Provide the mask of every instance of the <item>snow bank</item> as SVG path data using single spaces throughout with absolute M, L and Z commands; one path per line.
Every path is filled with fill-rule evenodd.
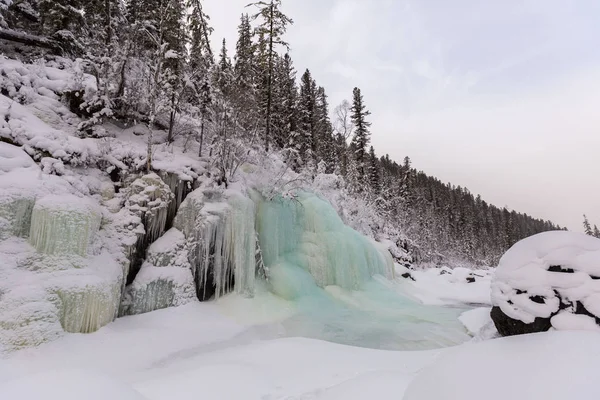
M 59 370 L 55 371 L 36 374 L 16 380 L 0 384 L 0 399 L 37 400 L 41 399 L 50 400 L 79 400 L 83 399 L 90 400 L 144 400 L 145 398 L 131 387 L 113 378 L 96 373 L 79 370 Z
M 539 234 L 521 241 L 512 247 L 501 259 L 492 283 L 492 301 L 507 317 L 525 324 L 532 324 L 548 318 L 553 327 L 560 330 L 567 329 L 583 329 L 590 328 L 597 329 L 600 315 L 600 240 L 583 234 L 560 231 Z M 565 314 L 579 314 L 574 318 Z
M 471 335 L 475 336 L 479 334 L 481 330 L 492 322 L 490 315 L 491 308 L 487 307 L 482 307 L 474 309 L 465 312 L 460 315 L 459 320 L 467 329 Z
M 431 366 L 423 370 L 406 390 L 403 400 L 504 400 L 508 399 L 551 400 L 575 399 L 580 400 L 596 400 L 600 398 L 600 387 L 597 383 L 597 372 L 600 368 L 600 335 L 592 332 L 550 332 L 537 334 L 498 339 L 472 344 L 464 345 L 450 350 Z
M 445 267 L 439 268 L 431 268 L 420 270 L 408 270 L 400 265 L 396 265 L 396 275 L 400 280 L 404 273 L 409 272 L 415 281 L 403 279 L 404 286 L 407 292 L 425 304 L 440 305 L 454 304 L 491 305 L 490 288 L 493 270 L 474 270 L 463 268 L 450 269 Z

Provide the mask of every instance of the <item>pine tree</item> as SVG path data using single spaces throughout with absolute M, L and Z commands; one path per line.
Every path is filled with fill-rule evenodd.
M 332 125 L 329 115 L 329 106 L 327 97 L 324 86 L 317 89 L 315 109 L 316 119 L 316 136 L 317 134 L 319 144 L 316 152 L 318 160 L 324 161 L 325 169 L 326 174 L 334 171 L 335 167 L 335 148 Z
M 599 239 L 600 239 L 600 230 L 597 225 L 594 225 L 594 227 L 593 236 L 594 236 Z
M 219 57 L 219 61 L 217 67 L 215 71 L 215 75 L 217 86 L 225 98 L 229 98 L 233 83 L 233 70 L 231 62 L 227 52 L 226 41 L 227 40 L 223 39 L 222 46 Z
M 288 44 L 282 39 L 288 27 L 294 21 L 281 12 L 281 6 L 282 0 L 271 0 L 267 2 L 263 1 L 250 4 L 259 8 L 259 12 L 252 17 L 255 20 L 261 17 L 262 21 L 256 30 L 264 39 L 267 46 L 266 53 L 267 63 L 266 78 L 267 82 L 266 89 L 267 96 L 265 122 L 266 129 L 265 136 L 265 150 L 268 151 L 271 139 L 271 127 L 273 92 L 273 84 L 274 70 L 276 55 L 276 46 L 281 45 L 287 48 Z
M 355 127 L 354 137 L 353 138 L 354 156 L 356 160 L 358 174 L 360 182 L 365 182 L 367 177 L 368 161 L 368 146 L 370 142 L 370 132 L 369 128 L 372 124 L 365 119 L 370 115 L 370 113 L 364 104 L 363 97 L 359 88 L 355 88 L 353 92 L 353 101 L 351 111 L 351 119 Z
M 299 153 L 301 158 L 305 164 L 316 160 L 316 149 L 318 145 L 318 138 L 316 130 L 316 84 L 308 68 L 301 77 L 300 92 L 298 102 L 298 116 L 299 122 L 298 131 L 293 139 L 292 143 Z
M 593 232 L 594 233 L 591 227 L 591 225 L 586 215 L 583 216 L 584 220 L 583 225 L 584 229 L 584 233 L 588 235 L 593 236 Z
M 374 147 L 370 145 L 369 154 L 369 183 L 374 193 L 377 194 L 380 192 L 380 175 L 377 156 L 376 158 Z
M 82 10 L 83 10 L 82 0 L 41 0 L 39 4 L 39 13 L 41 21 L 42 33 L 53 37 L 60 42 L 64 49 L 72 53 L 79 54 L 84 52 L 83 45 L 80 41 L 81 37 L 87 35 L 84 31 L 85 23 Z
M 204 76 L 208 72 L 214 63 L 214 58 L 210 43 L 210 36 L 213 32 L 213 28 L 209 26 L 209 16 L 204 12 L 201 0 L 187 0 L 185 7 L 191 11 L 188 15 L 187 21 L 190 34 L 190 38 L 189 63 L 197 82 L 203 82 Z
M 232 98 L 234 107 L 240 117 L 239 124 L 243 131 L 247 133 L 257 127 L 258 115 L 258 94 L 256 86 L 256 64 L 255 49 L 252 39 L 252 31 L 248 15 L 243 13 L 238 30 L 238 39 L 236 45 L 236 52 L 234 58 L 235 63 L 234 70 Z
M 124 29 L 125 22 L 122 18 L 123 16 L 122 3 L 118 0 L 88 0 L 83 2 L 83 9 L 88 32 L 88 36 L 86 41 L 93 49 L 102 54 L 111 55 L 110 47 L 117 38 L 118 34 Z
M 277 143 L 281 147 L 289 147 L 291 138 L 297 130 L 298 118 L 297 102 L 298 100 L 298 90 L 296 82 L 296 71 L 289 53 L 286 53 L 283 58 L 280 64 L 280 82 L 281 90 L 282 112 L 281 117 L 284 125 Z

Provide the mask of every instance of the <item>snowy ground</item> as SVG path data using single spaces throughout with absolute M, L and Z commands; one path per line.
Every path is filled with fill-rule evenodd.
M 424 351 L 387 351 L 347 346 L 329 342 L 298 337 L 286 337 L 275 322 L 287 317 L 285 305 L 265 296 L 252 300 L 229 296 L 215 302 L 193 304 L 120 319 L 91 335 L 71 334 L 38 348 L 21 351 L 0 362 L 0 398 L 39 399 L 179 400 L 204 398 L 219 399 L 338 399 L 393 398 L 411 400 L 501 400 L 508 399 L 549 400 L 566 398 L 564 393 L 575 393 L 578 400 L 599 399 L 599 389 L 592 386 L 592 374 L 600 368 L 600 335 L 593 332 L 556 332 L 505 339 L 475 340 L 456 347 Z M 432 303 L 441 303 L 443 298 L 451 305 L 479 298 L 489 285 L 488 277 L 464 287 L 452 274 L 441 274 L 439 269 L 416 272 L 417 281 L 403 280 L 402 286 Z M 470 332 L 476 332 L 489 322 L 489 307 L 480 307 L 464 313 L 460 318 Z M 567 378 L 553 380 L 558 374 Z
M 231 399 L 363 399 L 368 396 L 399 397 L 420 370 L 434 362 L 445 350 L 417 351 L 386 351 L 355 347 L 298 337 L 290 337 L 277 322 L 289 316 L 283 301 L 263 295 L 251 300 L 230 296 L 212 303 L 196 303 L 136 316 L 121 318 L 92 335 L 72 334 L 38 348 L 21 351 L 7 359 L 0 360 L 0 398 L 9 398 L 15 392 L 20 399 L 36 398 L 41 393 L 48 399 L 88 398 L 90 388 L 101 387 L 94 393 L 113 399 L 135 399 L 138 393 L 149 400 L 213 398 Z M 452 297 L 450 288 L 444 292 L 445 298 L 456 298 L 463 289 L 458 284 Z M 447 285 L 450 276 L 438 274 L 437 285 Z M 415 281 L 402 281 L 403 286 L 419 291 Z M 482 281 L 471 286 L 475 291 L 487 286 L 489 291 L 489 283 Z M 435 286 L 430 286 L 430 292 L 435 292 Z

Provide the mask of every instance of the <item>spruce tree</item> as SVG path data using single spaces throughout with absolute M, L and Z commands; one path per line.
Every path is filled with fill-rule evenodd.
M 257 32 L 261 35 L 266 44 L 266 57 L 267 61 L 266 78 L 266 101 L 265 124 L 266 128 L 265 137 L 265 150 L 268 151 L 271 139 L 271 132 L 273 92 L 273 86 L 274 70 L 276 55 L 276 47 L 281 45 L 287 48 L 288 44 L 282 39 L 287 29 L 288 25 L 292 24 L 293 20 L 286 16 L 281 10 L 281 6 L 282 0 L 271 0 L 252 3 L 251 5 L 258 7 L 259 11 L 253 16 L 253 20 L 259 19 L 263 20 L 257 28 Z
M 352 142 L 354 150 L 354 155 L 356 162 L 356 167 L 358 172 L 359 182 L 365 182 L 368 170 L 368 146 L 370 142 L 370 129 L 371 123 L 366 120 L 370 113 L 364 104 L 363 97 L 359 88 L 355 88 L 353 91 L 353 101 L 351 111 L 351 119 L 355 127 L 354 137 Z
M 297 107 L 298 95 L 298 88 L 296 82 L 296 71 L 289 53 L 286 53 L 282 59 L 280 65 L 280 80 L 282 108 L 282 113 L 281 117 L 283 124 L 279 139 L 278 140 L 278 145 L 283 148 L 290 146 L 290 141 L 292 137 L 297 130 L 298 118 L 298 111 Z
M 376 158 L 374 147 L 370 145 L 369 154 L 369 183 L 373 192 L 377 195 L 380 191 L 380 175 L 378 161 L 377 156 Z
M 190 12 L 187 19 L 190 36 L 189 63 L 194 76 L 196 77 L 196 81 L 201 83 L 205 80 L 203 76 L 207 73 L 214 63 L 214 58 L 210 43 L 210 36 L 213 32 L 213 28 L 209 24 L 210 17 L 204 12 L 201 0 L 186 0 L 186 7 Z
M 318 145 L 318 139 L 316 129 L 316 85 L 308 68 L 301 77 L 300 92 L 298 102 L 298 116 L 299 122 L 298 131 L 293 139 L 293 144 L 299 153 L 301 158 L 305 164 L 316 160 L 316 149 Z
M 234 88 L 232 94 L 233 104 L 240 118 L 239 124 L 245 132 L 249 132 L 255 128 L 258 117 L 258 111 L 256 82 L 255 49 L 252 40 L 252 30 L 249 18 L 247 14 L 243 14 L 238 29 L 238 39 L 236 45 L 236 52 L 234 58 L 233 84 Z
M 600 230 L 597 225 L 594 225 L 593 236 L 594 236 L 599 239 L 600 239 Z
M 222 46 L 219 57 L 219 61 L 215 72 L 217 85 L 224 97 L 228 99 L 232 88 L 233 82 L 233 70 L 231 62 L 227 52 L 226 41 L 227 40 L 223 39 Z
M 594 233 L 592 229 L 591 225 L 586 215 L 584 215 L 583 218 L 584 218 L 583 225 L 584 229 L 584 233 L 591 236 L 595 236 L 592 234 Z
M 316 134 L 318 138 L 318 146 L 316 154 L 319 161 L 325 161 L 325 173 L 332 173 L 335 168 L 335 146 L 331 121 L 329 115 L 329 106 L 327 97 L 324 86 L 317 89 L 315 110 L 316 116 Z

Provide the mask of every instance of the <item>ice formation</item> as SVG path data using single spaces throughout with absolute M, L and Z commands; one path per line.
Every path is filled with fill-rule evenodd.
M 72 285 L 57 282 L 59 286 L 54 289 L 60 300 L 60 319 L 62 327 L 66 332 L 77 333 L 91 333 L 111 322 L 117 317 L 121 296 L 121 276 L 115 274 L 111 280 L 90 274 L 74 280 Z
M 144 229 L 144 233 L 139 235 L 135 250 L 132 248 L 130 252 L 132 262 L 128 272 L 127 283 L 131 283 L 135 277 L 141 266 L 141 260 L 144 258 L 147 247 L 161 236 L 164 232 L 166 227 L 169 211 L 169 205 L 174 196 L 169 187 L 162 180 L 158 175 L 152 173 L 143 176 L 132 182 L 128 189 L 129 190 L 125 206 L 129 211 L 141 219 Z
M 0 141 L 0 239 L 5 239 L 11 236 L 27 237 L 29 233 L 32 209 L 37 195 L 44 190 L 38 177 L 41 172 L 30 157 L 20 148 Z
M 33 208 L 29 238 L 30 242 L 40 253 L 52 255 L 63 254 L 76 254 L 82 256 L 87 256 L 88 248 L 100 226 L 101 214 L 97 205 L 87 198 L 80 198 L 73 195 L 50 195 L 37 200 Z
M 333 284 L 345 289 L 358 290 L 374 275 L 381 275 L 389 278 L 393 278 L 393 261 L 388 251 L 378 247 L 369 239 L 345 225 L 329 203 L 312 194 L 301 192 L 290 197 L 277 196 L 271 200 L 265 199 L 256 191 L 252 196 L 257 204 L 256 225 L 265 266 L 269 272 L 269 283 L 276 294 L 287 299 L 294 299 L 310 293 L 315 284 L 322 289 Z
M 233 289 L 240 294 L 251 296 L 254 290 L 255 270 L 255 250 L 256 246 L 254 230 L 255 220 L 255 209 L 253 201 L 237 192 L 231 191 L 223 192 L 216 190 L 197 189 L 187 197 L 182 204 L 173 225 L 183 232 L 189 242 L 189 258 L 195 278 L 198 298 L 202 300 L 211 298 L 213 295 L 217 298 Z
M 172 228 L 148 248 L 146 261 L 132 283 L 127 287 L 121 308 L 120 315 L 134 315 L 174 306 L 179 306 L 193 301 L 196 297 L 194 282 L 190 265 L 187 256 L 185 237 L 178 229 Z
M 492 283 L 492 301 L 494 306 L 499 307 L 503 314 L 509 318 L 528 324 L 538 323 L 542 320 L 548 320 L 546 330 L 551 325 L 556 329 L 584 329 L 588 328 L 599 329 L 600 315 L 600 240 L 583 234 L 563 231 L 541 233 L 521 241 L 512 247 L 501 259 Z M 577 314 L 577 317 L 564 314 Z

